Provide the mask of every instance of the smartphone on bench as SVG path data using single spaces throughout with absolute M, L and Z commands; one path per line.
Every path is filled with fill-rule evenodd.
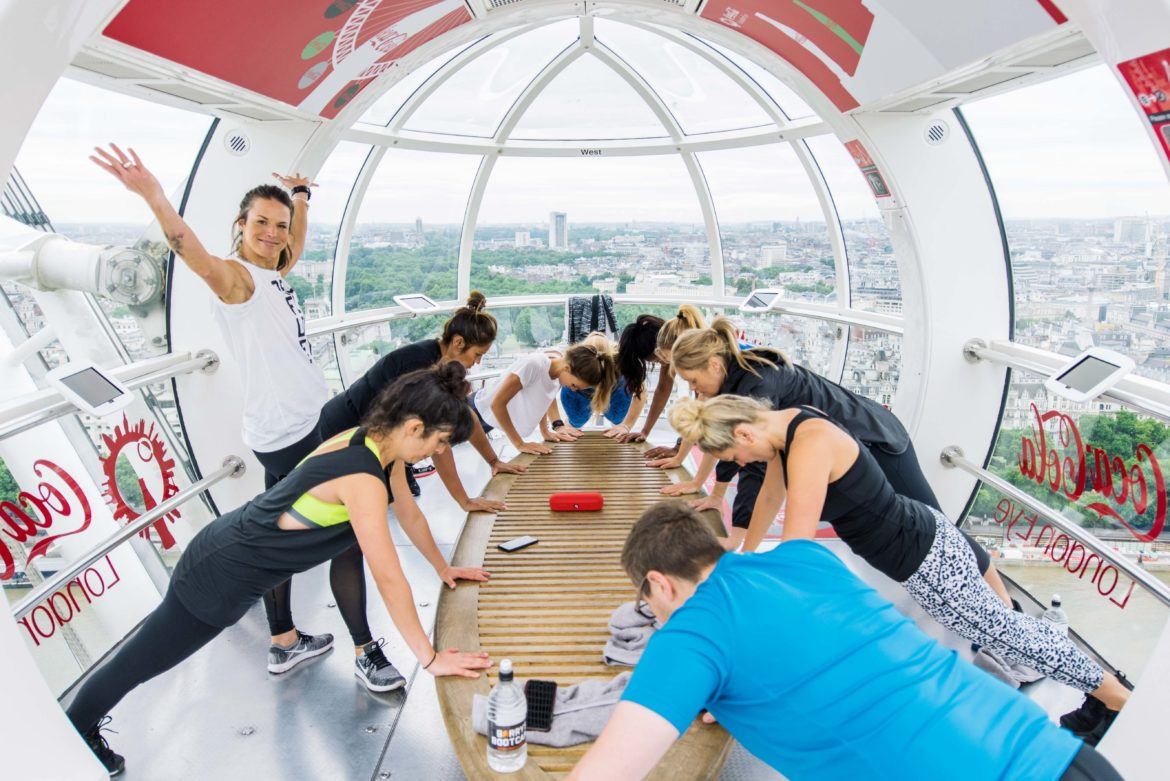
M 498 544 L 498 549 L 505 552 L 514 552 L 534 544 L 538 542 L 538 538 L 530 535 L 526 535 Z

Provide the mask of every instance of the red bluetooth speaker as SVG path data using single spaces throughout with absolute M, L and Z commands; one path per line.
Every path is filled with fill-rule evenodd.
M 558 493 L 550 495 L 549 502 L 550 509 L 554 511 L 598 511 L 603 509 L 604 499 L 601 493 Z

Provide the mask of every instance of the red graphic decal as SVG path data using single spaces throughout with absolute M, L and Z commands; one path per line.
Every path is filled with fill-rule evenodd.
M 1045 10 L 1057 24 L 1062 24 L 1068 21 L 1067 18 L 1052 0 L 1036 0 Z
M 860 141 L 855 140 L 844 143 L 846 148 L 861 171 L 875 198 L 891 197 L 891 193 L 881 174 L 878 170 L 874 161 Z
M 1165 526 L 1167 503 L 1166 488 L 1161 468 L 1151 449 L 1145 443 L 1136 446 L 1132 464 L 1128 464 L 1121 456 L 1109 453 L 1084 441 L 1076 424 L 1068 415 L 1055 411 L 1041 413 L 1034 403 L 1032 409 L 1035 419 L 1031 437 L 1024 436 L 1017 462 L 1021 475 L 1072 502 L 1078 501 L 1087 491 L 1103 497 L 1106 501 L 1093 501 L 1083 506 L 1102 518 L 1121 524 L 1139 542 L 1151 542 L 1157 538 Z M 1146 531 L 1134 523 L 1150 510 L 1150 488 L 1153 487 L 1154 515 Z M 1055 422 L 1055 440 L 1050 440 L 1044 424 Z M 1131 506 L 1135 516 L 1128 520 L 1123 514 Z
M 174 477 L 175 461 L 167 455 L 165 444 L 156 432 L 154 422 L 147 428 L 146 422 L 141 420 L 131 426 L 124 414 L 121 425 L 114 428 L 113 436 L 103 435 L 103 441 L 109 453 L 102 461 L 105 479 L 102 491 L 114 509 L 113 516 L 116 521 L 129 523 L 140 516 L 122 494 L 116 476 L 117 462 L 124 449 L 133 446 L 140 462 L 153 465 L 158 469 L 162 487 L 162 496 L 156 499 L 145 481 L 139 476 L 137 481 L 147 512 L 179 492 Z M 152 526 L 163 548 L 170 549 L 175 545 L 175 540 L 166 523 L 182 516 L 177 507 L 155 522 Z M 149 528 L 140 531 L 140 536 L 149 539 Z
M 331 2 L 283 2 L 264 0 L 242 3 L 225 0 L 172 0 L 163 4 L 149 0 L 130 0 L 103 32 L 107 37 L 268 97 L 293 105 L 302 104 L 323 116 L 332 116 L 393 62 L 429 40 L 472 20 L 462 0 L 335 0 Z M 329 92 L 309 100 L 318 87 Z
M 64 586 L 47 597 L 24 618 L 19 623 L 25 630 L 35 646 L 39 646 L 42 640 L 52 638 L 58 629 L 70 623 L 75 616 L 83 612 L 81 598 L 88 604 L 101 597 L 109 590 L 120 583 L 120 578 L 109 555 L 103 560 L 88 568 Z
M 1117 64 L 1118 69 L 1144 111 L 1165 154 L 1170 160 L 1170 48 Z
M 58 518 L 62 519 L 73 518 L 73 507 L 68 496 L 54 483 L 59 481 L 76 502 L 82 516 L 80 525 L 75 529 L 42 538 L 30 550 L 26 560 L 26 564 L 45 554 L 49 546 L 57 540 L 80 533 L 89 527 L 92 520 L 92 510 L 81 488 L 67 472 L 51 461 L 40 459 L 33 464 L 34 474 L 43 481 L 38 484 L 35 494 L 25 491 L 19 494 L 15 503 L 8 501 L 0 501 L 0 533 L 21 544 L 38 536 L 40 531 L 53 527 Z M 11 579 L 15 570 L 12 551 L 0 540 L 0 580 Z
M 855 74 L 875 17 L 860 0 L 713 0 L 704 7 L 702 17 L 737 30 L 767 47 L 790 63 L 808 78 L 843 112 L 859 105 L 842 83 L 842 79 Z

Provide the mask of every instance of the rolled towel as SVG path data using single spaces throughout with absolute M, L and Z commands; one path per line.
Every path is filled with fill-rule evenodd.
M 608 626 L 612 636 L 603 649 L 603 662 L 608 665 L 635 666 L 643 652 L 650 638 L 659 625 L 652 612 L 647 608 L 638 611 L 636 602 L 630 601 L 619 606 L 612 614 Z
M 609 679 L 589 680 L 573 686 L 558 688 L 553 709 L 551 729 L 547 732 L 529 731 L 525 734 L 529 743 L 557 747 L 567 747 L 595 740 L 607 723 L 629 680 L 631 673 L 627 671 Z M 478 694 L 473 696 L 472 713 L 472 727 L 478 734 L 487 735 L 487 696 Z

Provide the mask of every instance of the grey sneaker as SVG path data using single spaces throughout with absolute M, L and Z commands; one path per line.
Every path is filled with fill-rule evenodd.
M 385 641 L 382 637 L 363 646 L 361 655 L 357 656 L 355 660 L 355 676 L 361 680 L 369 690 L 376 692 L 387 692 L 401 688 L 405 685 L 406 680 L 386 657 L 382 649 Z
M 324 633 L 317 635 L 302 634 L 298 629 L 298 638 L 291 648 L 286 649 L 275 645 L 269 645 L 267 668 L 270 673 L 277 674 L 282 673 L 311 658 L 323 654 L 332 647 L 334 638 L 332 634 Z

